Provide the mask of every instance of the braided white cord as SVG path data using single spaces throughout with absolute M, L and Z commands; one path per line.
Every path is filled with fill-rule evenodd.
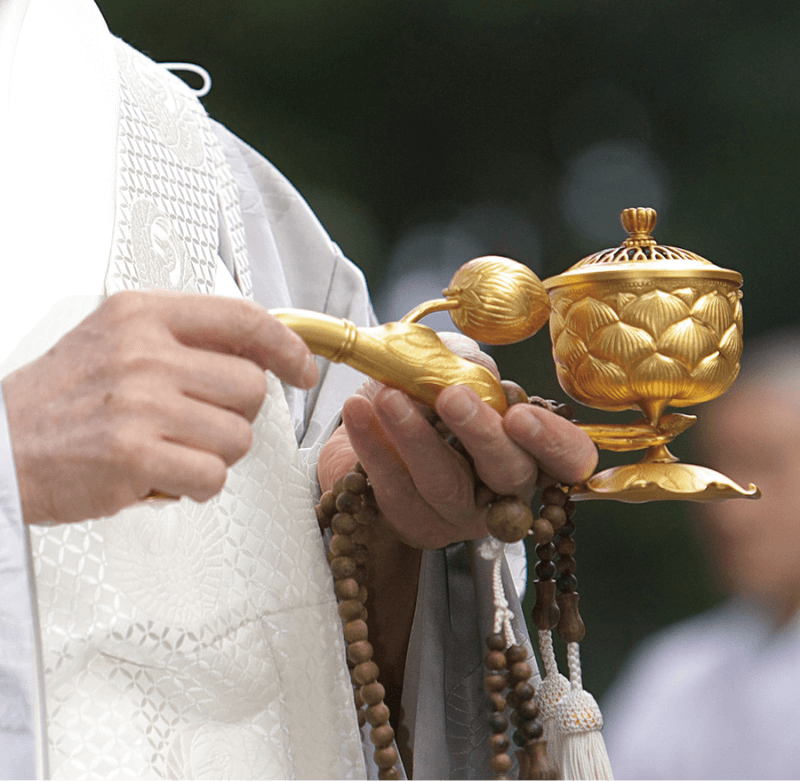
M 567 645 L 567 654 L 569 677 L 572 689 L 582 689 L 582 673 L 580 659 L 579 643 L 570 641 Z
M 502 563 L 505 553 L 505 543 L 490 537 L 481 545 L 480 554 L 484 559 L 493 561 L 492 581 L 493 585 L 494 619 L 493 630 L 495 634 L 502 632 L 507 648 L 515 644 L 515 637 L 512 624 L 513 612 L 510 608 L 506 598 L 502 580 Z
M 540 650 L 546 675 L 549 676 L 558 674 L 557 663 L 554 650 L 551 630 L 539 630 L 538 633 Z

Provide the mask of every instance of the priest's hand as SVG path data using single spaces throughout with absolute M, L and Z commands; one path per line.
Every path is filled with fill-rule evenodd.
M 206 500 L 221 490 L 229 467 L 247 452 L 252 442 L 251 424 L 264 401 L 267 385 L 264 369 L 269 369 L 286 382 L 309 389 L 319 376 L 310 351 L 297 335 L 259 307 L 246 301 L 207 296 L 150 292 L 113 295 L 47 353 L 2 380 L 24 520 L 28 523 L 77 521 L 110 515 L 156 491 Z
M 358 459 L 369 475 L 378 504 L 389 525 L 403 542 L 415 548 L 439 548 L 456 541 L 485 537 L 488 507 L 476 505 L 473 474 L 465 458 L 440 438 L 419 407 L 400 391 L 383 388 L 373 395 L 355 395 L 346 402 L 343 412 L 344 425 L 333 436 L 320 456 L 319 476 L 325 490 Z M 466 386 L 453 386 L 442 391 L 437 400 L 436 412 L 472 455 L 476 472 L 483 482 L 499 495 L 514 494 L 530 501 L 543 475 L 569 484 L 589 478 L 597 463 L 597 450 L 587 435 L 570 422 L 542 408 L 526 404 L 513 405 L 502 417 Z

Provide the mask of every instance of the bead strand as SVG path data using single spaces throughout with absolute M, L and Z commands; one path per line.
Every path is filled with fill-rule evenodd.
M 488 651 L 484 660 L 487 671 L 484 682 L 489 704 L 489 725 L 491 732 L 489 739 L 489 747 L 492 753 L 490 765 L 495 774 L 494 779 L 507 779 L 513 763 L 508 751 L 511 742 L 507 736 L 509 721 L 505 713 L 508 706 L 507 698 L 504 693 L 508 686 L 508 680 L 505 672 L 507 665 L 505 651 L 506 641 L 502 633 L 495 633 L 488 636 L 486 640 Z
M 558 591 L 557 601 L 561 615 L 557 627 L 558 634 L 565 643 L 581 642 L 585 635 L 585 626 L 578 609 L 579 594 L 577 592 L 576 563 L 574 557 L 576 545 L 573 535 L 575 528 L 573 518 L 576 505 L 569 499 L 564 506 L 565 522 L 559 530 L 556 539 L 555 548 L 559 557 L 556 567 L 558 575 L 556 580 Z
M 329 543 L 328 556 L 334 580 L 334 589 L 338 602 L 338 613 L 342 621 L 348 665 L 354 689 L 354 699 L 360 727 L 370 724 L 369 738 L 375 747 L 373 758 L 379 768 L 379 779 L 399 779 L 399 773 L 396 767 L 399 756 L 394 744 L 394 730 L 389 722 L 390 710 L 384 701 L 386 692 L 379 680 L 379 668 L 373 660 L 373 648 L 369 640 L 366 604 L 367 596 L 365 565 L 368 557 L 368 543 L 372 525 L 378 513 L 369 482 L 362 468 L 357 463 L 353 470 L 336 483 L 332 491 L 324 493 L 316 510 L 322 529 L 329 527 L 333 533 Z

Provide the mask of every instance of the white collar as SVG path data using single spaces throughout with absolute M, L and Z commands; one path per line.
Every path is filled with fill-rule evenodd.
M 102 295 L 114 221 L 117 133 L 119 113 L 119 77 L 112 38 L 93 0 L 1 0 L 0 11 L 0 221 L 0 362 L 58 301 L 74 296 Z

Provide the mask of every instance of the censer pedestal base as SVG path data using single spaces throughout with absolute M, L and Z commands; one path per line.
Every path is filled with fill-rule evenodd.
M 759 499 L 761 495 L 760 489 L 751 483 L 746 490 L 725 475 L 703 466 L 674 462 L 668 463 L 647 461 L 610 468 L 597 473 L 584 483 L 574 488 L 570 495 L 573 500 L 610 499 L 630 503 L 639 503 L 664 500 L 714 501 L 735 498 Z

